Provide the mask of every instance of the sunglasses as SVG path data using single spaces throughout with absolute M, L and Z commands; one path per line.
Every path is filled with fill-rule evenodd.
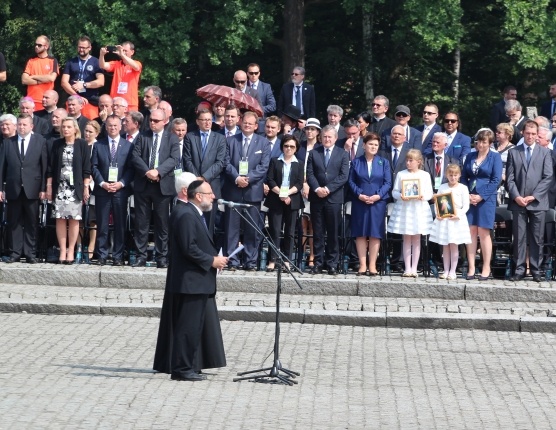
M 45 46 L 44 44 L 40 44 L 36 43 L 35 46 L 36 47 L 37 47 L 41 48 Z
M 444 119 L 444 123 L 456 123 L 459 121 L 456 119 Z
M 256 72 L 248 72 L 248 74 L 252 76 L 257 75 L 261 72 L 258 71 Z
M 293 73 L 290 74 L 293 76 L 299 76 L 302 74 L 298 73 L 293 72 Z
M 401 112 L 397 113 L 396 112 L 395 116 L 402 117 L 408 117 L 409 115 L 405 113 Z
M 246 82 L 246 80 L 240 80 L 242 81 L 238 80 L 233 81 L 238 84 L 245 84 Z
M 283 145 L 283 148 L 286 149 L 294 149 L 297 147 L 294 145 Z
M 372 107 L 378 107 L 382 106 L 382 104 L 374 103 L 373 102 Z
M 423 115 L 436 115 L 437 113 L 435 112 L 423 111 Z

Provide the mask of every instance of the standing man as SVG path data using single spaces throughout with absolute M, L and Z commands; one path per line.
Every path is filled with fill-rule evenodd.
M 143 90 L 144 96 L 143 95 L 144 108 L 142 113 L 145 119 L 142 126 L 141 131 L 142 132 L 148 131 L 150 126 L 150 113 L 154 110 L 159 108 L 159 104 L 162 99 L 162 90 L 157 86 L 148 86 Z
M 369 132 L 374 132 L 381 136 L 384 131 L 390 129 L 396 125 L 396 121 L 393 120 L 387 117 L 386 114 L 389 108 L 389 99 L 383 95 L 379 95 L 374 98 L 372 105 L 372 112 L 373 118 L 372 123 L 369 127 Z
M 339 258 L 339 229 L 341 222 L 341 208 L 344 201 L 344 186 L 348 180 L 349 166 L 348 152 L 335 146 L 337 135 L 333 126 L 327 125 L 322 130 L 321 134 L 322 146 L 316 147 L 309 153 L 306 170 L 307 182 L 309 186 L 309 200 L 311 204 L 311 219 L 313 226 L 314 266 L 311 273 L 315 274 L 322 273 L 325 262 L 328 269 L 328 275 L 336 275 Z
M 513 132 L 512 142 L 515 146 L 519 142 L 522 136 L 522 132 L 526 119 L 522 112 L 522 107 L 520 103 L 516 100 L 508 100 L 505 105 L 505 110 L 506 114 L 509 119 L 509 123 L 513 128 L 514 134 Z
M 417 149 L 421 151 L 422 147 L 422 134 L 416 129 L 408 125 L 411 118 L 411 115 L 409 107 L 402 105 L 397 105 L 395 112 L 395 122 L 399 125 L 403 127 L 406 138 L 405 139 L 408 143 L 410 148 Z M 381 143 L 384 149 L 390 146 L 390 129 L 383 132 L 381 139 Z
M 280 119 L 276 116 L 271 116 L 266 119 L 265 124 L 265 138 L 269 141 L 270 145 L 270 159 L 274 158 L 279 157 L 282 152 L 280 148 L 280 144 L 281 140 L 278 136 L 281 128 L 281 123 Z
M 22 74 L 21 83 L 27 86 L 27 96 L 31 98 L 35 104 L 35 110 L 39 111 L 43 109 L 42 101 L 42 97 L 45 91 L 54 89 L 54 83 L 59 73 L 59 67 L 57 59 L 50 55 L 49 56 L 50 40 L 47 36 L 41 35 L 36 39 L 35 46 L 36 57 L 29 59 Z
M 240 118 L 240 111 L 235 105 L 231 104 L 226 107 L 224 114 L 224 119 L 225 127 L 217 131 L 222 134 L 227 138 L 235 135 L 241 133 L 241 129 L 238 125 Z M 196 111 L 199 112 L 199 109 Z
M 214 198 L 210 185 L 202 181 L 193 181 L 187 189 L 187 199 L 184 195 L 185 187 L 180 188 L 177 205 L 171 215 L 171 237 L 170 242 L 171 256 L 166 285 L 165 298 L 172 301 L 173 333 L 171 363 L 171 379 L 178 381 L 198 381 L 205 380 L 206 376 L 199 373 L 199 354 L 208 299 L 216 293 L 216 273 L 225 267 L 228 261 L 227 257 L 219 256 L 214 245 L 213 237 L 206 224 L 204 214 L 212 209 Z
M 258 92 L 247 85 L 248 80 L 247 75 L 243 70 L 239 70 L 234 73 L 233 81 L 236 89 L 244 93 L 253 97 L 258 100 L 262 108 L 262 104 L 259 98 Z
M 364 154 L 363 144 L 363 140 L 360 135 L 360 129 L 358 121 L 354 119 L 348 119 L 343 126 L 344 134 L 345 138 L 341 139 L 340 138 L 336 141 L 336 145 L 344 149 L 349 155 L 350 162 L 354 160 L 353 159 L 360 156 Z
M 541 106 L 540 115 L 548 118 L 552 118 L 556 112 L 556 83 L 554 83 L 549 86 L 549 90 L 550 100 L 546 102 Z
M 47 135 L 49 131 L 49 126 L 46 120 L 35 115 L 34 114 L 35 104 L 33 100 L 29 97 L 24 97 L 20 99 L 19 105 L 20 113 L 29 115 L 31 117 L 33 124 L 33 133 L 39 134 L 43 136 Z
M 447 144 L 447 137 L 445 133 L 437 132 L 432 137 L 432 152 L 424 156 L 423 168 L 431 177 L 432 186 L 435 193 L 437 192 L 440 185 L 447 182 L 447 179 L 445 173 L 448 164 L 459 164 L 459 160 L 448 156 L 445 151 Z
M 98 115 L 99 89 L 103 87 L 105 83 L 105 78 L 98 59 L 90 54 L 92 46 L 90 38 L 86 36 L 83 36 L 78 39 L 77 48 L 78 56 L 71 59 L 67 62 L 62 75 L 61 85 L 68 95 L 76 95 L 83 98 L 83 115 L 87 118 L 95 119 Z
M 120 136 L 121 128 L 121 120 L 114 115 L 110 115 L 106 121 L 107 137 L 96 142 L 94 146 L 91 161 L 93 178 L 95 182 L 94 192 L 95 198 L 95 209 L 97 225 L 97 242 L 98 264 L 102 266 L 106 264 L 110 247 L 109 234 L 109 221 L 111 212 L 113 219 L 113 249 L 112 254 L 113 266 L 124 266 L 123 257 L 125 246 L 125 231 L 128 199 L 131 192 L 130 185 L 134 175 L 134 170 L 132 164 L 133 144 Z
M 98 138 L 106 137 L 105 121 L 108 116 L 112 115 L 113 111 L 113 99 L 108 94 L 104 94 L 100 96 L 98 110 L 99 108 L 99 113 L 97 118 L 93 119 L 98 122 L 101 127 L 101 131 Z
M 5 114 L 0 116 L 0 127 L 2 135 L 2 139 L 8 139 L 16 135 L 17 127 L 17 119 L 14 115 L 10 114 Z
M 528 244 L 529 268 L 535 282 L 542 282 L 540 271 L 542 260 L 545 215 L 549 207 L 549 189 L 553 179 L 553 163 L 549 149 L 537 144 L 539 125 L 533 121 L 527 120 L 523 128 L 524 144 L 509 150 L 506 166 L 507 190 L 511 199 L 507 209 L 512 210 L 513 220 L 513 256 L 515 271 L 511 281 L 519 281 L 524 278 L 526 269 L 526 257 Z
M 424 155 L 430 154 L 432 151 L 432 141 L 434 134 L 442 131 L 442 128 L 436 122 L 438 118 L 439 112 L 438 107 L 434 104 L 430 103 L 424 106 L 423 113 L 423 124 L 415 128 L 422 133 L 421 139 L 422 147 L 422 151 Z
M 114 74 L 111 87 L 110 94 L 111 98 L 122 97 L 126 100 L 130 110 L 139 111 L 138 90 L 139 81 L 142 70 L 142 64 L 138 61 L 132 58 L 135 52 L 133 42 L 127 41 L 119 45 L 115 46 L 116 50 L 115 53 L 120 57 L 120 61 L 105 62 L 104 57 L 108 51 L 107 47 L 101 47 L 99 62 L 101 68 Z
M 510 121 L 506 113 L 505 108 L 506 102 L 510 100 L 517 100 L 517 91 L 515 87 L 511 86 L 506 86 L 503 91 L 503 99 L 492 106 L 491 111 L 490 122 L 490 126 L 491 130 L 496 130 L 496 126 L 501 123 L 508 122 Z
M 183 165 L 184 171 L 193 173 L 199 180 L 203 180 L 209 183 L 217 200 L 221 197 L 221 175 L 224 169 L 226 158 L 226 138 L 220 133 L 211 131 L 212 123 L 212 112 L 208 109 L 200 109 L 197 113 L 197 123 L 198 129 L 186 134 L 183 146 Z M 207 214 L 209 228 L 212 233 L 214 227 L 217 208 L 216 204 L 212 211 Z
M 249 87 L 257 92 L 261 106 L 263 110 L 265 118 L 272 114 L 276 109 L 276 102 L 270 84 L 263 82 L 259 80 L 260 74 L 260 68 L 258 64 L 254 63 L 250 63 L 247 67 L 247 73 L 249 81 Z
M 227 150 L 225 166 L 225 179 L 222 186 L 222 192 L 223 198 L 229 201 L 245 203 L 251 205 L 248 209 L 249 217 L 261 228 L 261 217 L 259 212 L 260 204 L 264 197 L 263 185 L 265 181 L 270 161 L 270 148 L 267 141 L 264 137 L 254 134 L 258 123 L 258 117 L 254 112 L 248 111 L 243 114 L 241 128 L 243 133 L 227 138 Z M 256 271 L 257 265 L 259 235 L 251 226 L 245 225 L 243 242 L 245 259 L 244 268 L 248 271 Z M 232 253 L 239 243 L 241 219 L 238 213 L 226 206 L 225 210 L 226 254 Z M 238 254 L 230 259 L 230 270 L 236 270 L 239 266 Z
M 0 201 L 4 200 L 4 192 L 9 205 L 7 214 L 11 248 L 7 263 L 18 262 L 23 254 L 26 258 L 27 263 L 34 264 L 38 262 L 36 256 L 37 234 L 39 218 L 39 201 L 45 198 L 46 185 L 47 151 L 45 139 L 38 134 L 32 133 L 33 125 L 31 116 L 27 114 L 21 114 L 17 121 L 17 135 L 4 142 L 0 156 Z
M 136 141 L 140 134 L 140 128 L 143 122 L 143 116 L 140 112 L 132 111 L 128 112 L 123 122 L 123 129 L 125 134 L 121 135 L 130 143 L 135 144 Z
M 460 167 L 461 165 L 462 167 L 464 158 L 471 150 L 471 138 L 459 131 L 461 124 L 459 116 L 455 111 L 449 111 L 444 116 L 443 122 L 444 126 L 444 131 L 447 135 L 447 146 L 446 155 L 459 160 Z
M 344 111 L 340 106 L 336 105 L 329 105 L 327 108 L 327 112 L 328 124 L 333 126 L 337 133 L 339 141 L 346 138 L 346 136 L 344 128 L 342 128 L 341 123 Z
M 135 143 L 133 153 L 133 164 L 135 169 L 134 192 L 135 214 L 135 239 L 137 250 L 137 259 L 133 267 L 145 267 L 147 259 L 147 248 L 151 214 L 154 208 L 154 231 L 157 268 L 166 268 L 168 251 L 168 228 L 170 205 L 175 194 L 174 181 L 174 170 L 179 158 L 178 138 L 173 133 L 163 130 L 166 118 L 162 110 L 158 109 L 151 112 L 150 125 L 151 131 L 143 135 Z
M 112 111 L 113 109 L 113 114 L 115 115 L 122 120 L 124 119 L 128 111 L 132 110 L 134 109 L 129 109 L 127 100 L 125 98 L 121 97 L 115 97 L 113 100 Z
M 34 115 L 37 116 L 47 121 L 49 127 L 48 131 L 52 131 L 51 120 L 53 112 L 57 109 L 57 105 L 59 98 L 58 93 L 54 90 L 48 90 L 44 92 L 42 99 L 42 104 L 44 109 L 38 112 Z
M 68 98 L 67 103 L 67 108 L 68 116 L 74 118 L 77 122 L 82 136 L 84 136 L 84 131 L 86 126 L 90 119 L 82 115 L 82 110 L 84 106 L 83 103 L 83 98 L 77 95 L 73 95 Z
M 313 86 L 304 82 L 305 74 L 305 68 L 298 66 L 293 69 L 291 76 L 291 82 L 284 84 L 281 90 L 278 105 L 278 112 L 280 115 L 284 113 L 289 106 L 292 105 L 298 108 L 301 116 L 305 118 L 316 117 L 316 104 L 315 91 Z

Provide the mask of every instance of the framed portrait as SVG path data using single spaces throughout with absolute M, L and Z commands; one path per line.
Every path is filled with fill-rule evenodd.
M 439 194 L 435 195 L 435 202 L 436 216 L 440 218 L 448 218 L 456 214 L 455 206 L 454 205 L 452 193 L 446 193 L 444 194 Z
M 421 194 L 420 183 L 420 179 L 407 179 L 401 181 L 401 193 L 404 198 L 413 199 L 419 199 Z

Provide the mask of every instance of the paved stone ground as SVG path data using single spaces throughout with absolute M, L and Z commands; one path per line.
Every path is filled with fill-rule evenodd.
M 306 429 L 419 428 L 551 429 L 556 427 L 555 361 L 556 335 L 543 333 L 393 329 L 303 324 L 283 324 L 281 358 L 285 366 L 302 373 L 297 387 L 248 382 L 231 382 L 237 372 L 259 367 L 272 349 L 273 323 L 223 322 L 222 326 L 229 367 L 210 372 L 209 381 L 192 383 L 170 381 L 167 375 L 153 374 L 150 370 L 159 320 L 153 318 L 62 315 L 0 314 L 0 429 L 85 428 L 161 429 L 176 428 L 212 429 Z

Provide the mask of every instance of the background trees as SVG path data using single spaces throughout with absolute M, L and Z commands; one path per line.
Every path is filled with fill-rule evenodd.
M 0 0 L 1 46 L 8 63 L 8 82 L 0 87 L 0 111 L 13 112 L 21 92 L 20 75 L 26 61 L 33 53 L 33 43 L 36 36 L 45 33 L 53 39 L 53 52 L 62 65 L 75 53 L 75 41 L 82 34 L 88 34 L 95 42 L 93 52 L 98 55 L 99 46 L 129 39 L 136 43 L 136 57 L 145 64 L 141 85 L 159 84 L 178 115 L 191 117 L 196 88 L 211 82 L 231 85 L 233 72 L 253 61 L 261 65 L 263 80 L 271 83 L 277 96 L 294 63 L 306 66 L 308 80 L 316 86 L 319 116 L 324 119 L 326 106 L 331 103 L 340 104 L 350 113 L 358 113 L 366 109 L 375 94 L 386 94 L 394 105 L 407 104 L 412 110 L 416 124 L 423 104 L 429 101 L 437 103 L 442 111 L 453 108 L 461 112 L 468 134 L 487 123 L 490 105 L 500 98 L 501 89 L 509 83 L 517 87 L 520 100 L 527 106 L 538 106 L 554 76 L 556 1 L 542 0 L 352 0 L 206 0 L 200 3 L 189 0 Z

